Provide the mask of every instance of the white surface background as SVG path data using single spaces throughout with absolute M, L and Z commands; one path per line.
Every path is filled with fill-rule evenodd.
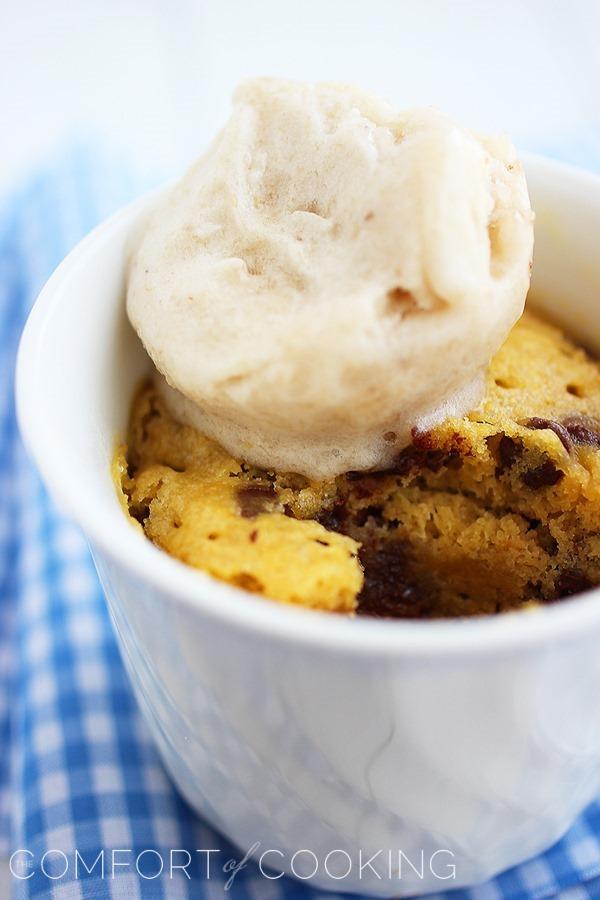
M 507 130 L 521 147 L 548 147 L 571 135 L 583 135 L 600 125 L 599 88 L 600 0 L 436 0 L 139 0 L 52 0 L 2 0 L 0 7 L 0 191 L 4 192 L 54 149 L 76 134 L 127 153 L 142 173 L 172 174 L 193 158 L 227 112 L 230 93 L 240 78 L 257 74 L 352 80 L 378 91 L 400 105 L 435 104 L 474 128 Z

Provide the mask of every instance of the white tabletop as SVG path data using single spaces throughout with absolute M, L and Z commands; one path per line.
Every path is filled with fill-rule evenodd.
M 595 45 L 600 28 L 600 4 L 595 0 L 556 3 L 545 0 L 504 0 L 503 6 L 474 0 L 305 0 L 301 5 L 270 0 L 241 3 L 236 0 L 181 0 L 171 5 L 158 0 L 104 0 L 100 3 L 65 0 L 7 0 L 0 8 L 0 192 L 6 190 L 64 140 L 84 136 L 129 154 L 140 171 L 176 172 L 195 155 L 226 114 L 231 91 L 241 78 L 260 73 L 315 79 L 352 80 L 382 93 L 401 106 L 433 103 L 476 129 L 507 130 L 521 147 L 541 146 L 563 134 L 573 134 L 600 125 L 600 64 Z

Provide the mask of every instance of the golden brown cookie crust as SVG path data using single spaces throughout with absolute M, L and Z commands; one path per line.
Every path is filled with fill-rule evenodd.
M 134 399 L 127 446 L 118 451 L 115 470 L 129 510 L 149 539 L 175 557 L 222 580 L 279 601 L 332 611 L 407 617 L 459 616 L 491 613 L 548 602 L 600 583 L 600 366 L 556 328 L 528 312 L 516 326 L 490 366 L 486 396 L 480 407 L 464 419 L 450 419 L 429 432 L 413 434 L 413 443 L 401 452 L 391 469 L 383 473 L 348 473 L 332 481 L 312 483 L 302 476 L 257 470 L 233 459 L 215 443 L 172 419 L 152 385 L 144 385 Z

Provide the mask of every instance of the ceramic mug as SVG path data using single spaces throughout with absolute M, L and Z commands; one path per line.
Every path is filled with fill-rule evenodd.
M 125 209 L 90 234 L 65 260 L 42 291 L 25 329 L 18 358 L 17 389 L 18 413 L 23 436 L 53 496 L 79 524 L 88 539 L 108 601 L 125 666 L 167 769 L 189 804 L 244 851 L 253 848 L 268 878 L 286 871 L 319 887 L 377 895 L 416 894 L 475 884 L 549 847 L 600 790 L 600 591 L 528 612 L 462 621 L 371 621 L 287 607 L 226 585 L 167 556 L 133 528 L 120 507 L 110 469 L 116 439 L 125 432 L 132 393 L 149 364 L 126 320 L 124 306 L 126 258 L 130 241 L 157 198 L 151 194 Z M 526 169 L 537 219 L 534 276 L 530 299 L 592 348 L 600 349 L 600 252 L 600 178 L 548 160 L 527 156 Z

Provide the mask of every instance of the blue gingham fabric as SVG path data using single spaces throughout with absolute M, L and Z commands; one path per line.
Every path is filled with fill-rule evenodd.
M 251 862 L 236 868 L 242 855 L 196 816 L 173 789 L 161 765 L 133 699 L 119 656 L 95 572 L 82 536 L 53 506 L 25 455 L 16 429 L 13 395 L 13 373 L 17 341 L 27 313 L 42 283 L 78 238 L 141 187 L 122 175 L 122 166 L 102 163 L 81 150 L 69 154 L 0 207 L 0 855 L 13 857 L 12 893 L 15 898 L 96 898 L 190 898 L 212 900 L 217 897 L 314 900 L 332 896 L 287 879 L 268 881 Z M 546 853 L 473 890 L 434 895 L 465 900 L 533 900 L 560 895 L 571 900 L 600 897 L 600 800 L 587 809 L 563 840 Z M 186 870 L 168 868 L 186 863 L 188 852 L 192 861 Z

